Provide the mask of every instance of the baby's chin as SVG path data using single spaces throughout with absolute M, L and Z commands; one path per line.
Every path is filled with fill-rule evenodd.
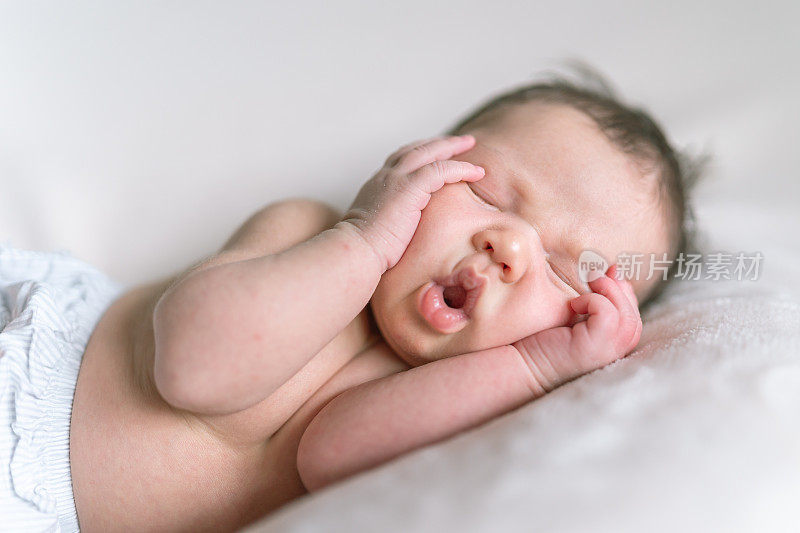
M 419 331 L 419 326 L 387 321 L 385 316 L 379 313 L 375 313 L 371 306 L 375 323 L 382 338 L 398 357 L 411 366 L 415 367 L 464 352 L 455 353 L 453 349 L 447 349 L 447 344 L 453 340 L 432 332 L 426 333 Z
M 391 331 L 385 330 L 378 321 L 379 330 L 383 339 L 396 355 L 410 366 L 415 367 L 443 358 L 439 351 L 427 346 L 420 341 L 418 334 L 411 332 L 407 335 L 393 335 Z
M 398 357 L 412 367 L 420 366 L 435 361 L 458 355 L 490 348 L 493 346 L 473 346 L 467 337 L 461 332 L 448 335 L 433 332 L 425 333 L 413 328 L 404 328 L 399 324 L 384 324 L 380 318 L 376 316 L 375 321 L 382 338 Z

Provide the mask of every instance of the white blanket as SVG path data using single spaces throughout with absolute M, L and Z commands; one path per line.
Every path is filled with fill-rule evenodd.
M 795 234 L 800 219 L 792 213 L 717 201 L 700 209 L 702 226 L 707 230 L 704 251 L 763 252 L 762 269 L 758 281 L 680 281 L 666 292 L 662 301 L 647 312 L 640 345 L 629 357 L 557 389 L 549 395 L 471 431 L 417 451 L 293 503 L 250 529 L 258 532 L 321 531 L 555 531 L 559 532 L 796 531 L 800 520 L 800 378 L 800 248 Z

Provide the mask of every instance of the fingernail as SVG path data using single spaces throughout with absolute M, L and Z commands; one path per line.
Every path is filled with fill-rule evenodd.
M 480 173 L 485 175 L 485 169 L 483 167 L 476 165 L 476 167 L 480 172 Z

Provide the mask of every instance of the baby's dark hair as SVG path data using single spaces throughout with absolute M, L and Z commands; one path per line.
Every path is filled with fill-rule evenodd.
M 644 109 L 624 104 L 606 79 L 594 69 L 579 61 L 571 61 L 571 67 L 578 75 L 578 81 L 573 81 L 557 73 L 545 73 L 545 79 L 514 88 L 496 96 L 479 106 L 447 131 L 446 135 L 457 135 L 491 111 L 504 107 L 533 102 L 564 104 L 581 111 L 592 118 L 609 139 L 624 152 L 656 172 L 660 205 L 664 208 L 669 226 L 669 244 L 668 258 L 671 262 L 666 281 L 661 281 L 655 285 L 640 303 L 640 310 L 655 300 L 673 278 L 679 263 L 675 259 L 682 253 L 686 254 L 695 247 L 695 218 L 687 195 L 702 174 L 709 157 L 706 153 L 694 158 L 673 148 L 661 129 Z

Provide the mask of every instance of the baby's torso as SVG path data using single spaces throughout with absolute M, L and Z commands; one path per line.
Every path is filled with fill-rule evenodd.
M 70 433 L 70 458 L 75 502 L 82 531 L 136 530 L 213 531 L 234 530 L 252 522 L 306 492 L 296 471 L 296 447 L 308 423 L 329 400 L 347 388 L 409 368 L 379 337 L 366 309 L 287 383 L 258 405 L 234 415 L 201 417 L 175 409 L 161 399 L 152 382 L 152 307 L 167 285 L 161 283 L 132 289 L 111 305 L 98 324 L 87 347 L 76 386 Z

